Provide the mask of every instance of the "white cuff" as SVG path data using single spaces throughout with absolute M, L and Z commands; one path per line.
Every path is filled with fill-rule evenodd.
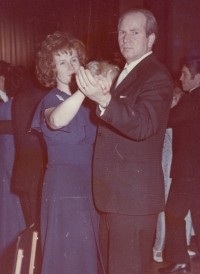
M 99 108 L 101 112 L 100 115 L 101 117 L 103 115 L 106 109 L 102 107 L 99 105 Z

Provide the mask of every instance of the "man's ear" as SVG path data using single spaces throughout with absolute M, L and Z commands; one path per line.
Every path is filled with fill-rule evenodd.
M 148 38 L 148 47 L 151 48 L 152 48 L 153 45 L 156 37 L 154 33 L 153 33 L 149 35 Z

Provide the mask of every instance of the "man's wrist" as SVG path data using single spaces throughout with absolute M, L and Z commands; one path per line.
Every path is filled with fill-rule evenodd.
M 102 103 L 103 104 L 99 104 L 100 107 L 104 109 L 106 109 L 108 106 L 110 102 L 111 98 L 111 95 L 110 97 L 107 101 Z

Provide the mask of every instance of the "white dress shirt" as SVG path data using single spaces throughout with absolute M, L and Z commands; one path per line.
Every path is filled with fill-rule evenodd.
M 124 68 L 120 74 L 117 81 L 115 88 L 120 84 L 131 71 L 134 67 L 146 57 L 152 53 L 152 51 L 151 51 L 147 53 L 140 58 L 134 61 L 129 64 L 126 63 L 125 67 Z M 100 115 L 101 117 L 104 113 L 106 109 L 102 107 L 99 104 L 99 107 L 101 111 Z

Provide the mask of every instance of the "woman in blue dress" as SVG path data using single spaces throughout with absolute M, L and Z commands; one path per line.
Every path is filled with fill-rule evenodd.
M 97 274 L 97 269 L 98 244 L 97 240 L 98 216 L 93 204 L 91 184 L 91 177 L 93 146 L 95 139 L 96 131 L 96 127 L 90 120 L 90 113 L 88 108 L 84 106 L 84 95 L 78 90 L 73 93 L 71 85 L 73 77 L 79 69 L 80 65 L 84 65 L 85 61 L 85 49 L 83 43 L 64 32 L 57 32 L 52 35 L 47 36 L 46 40 L 42 43 L 37 55 L 36 70 L 38 78 L 43 85 L 50 87 L 54 87 L 41 101 L 36 111 L 32 124 L 32 128 L 42 131 L 47 146 L 48 162 L 44 180 L 41 213 L 41 235 L 43 255 L 42 270 L 42 274 L 81 274 L 85 273 L 90 274 Z

